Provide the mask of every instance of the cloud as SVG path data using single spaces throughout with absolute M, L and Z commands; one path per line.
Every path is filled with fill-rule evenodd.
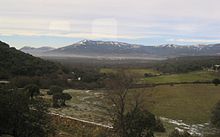
M 174 42 L 189 43 L 201 43 L 199 44 L 208 43 L 220 43 L 220 39 L 168 39 L 167 42 Z
M 121 39 L 136 39 L 145 38 L 145 36 L 139 35 L 127 35 L 119 34 L 101 33 L 95 33 L 97 32 L 89 33 L 79 33 L 69 32 L 55 31 L 50 32 L 48 31 L 30 30 L 26 31 L 28 30 L 9 30 L 5 29 L 0 32 L 0 35 L 5 36 L 12 36 L 16 35 L 25 36 L 42 36 L 59 37 L 73 38 L 88 39 L 116 39 L 114 40 Z
M 66 31 L 70 31 L 71 29 L 71 23 L 68 21 L 54 21 L 50 22 L 49 26 L 49 30 L 57 30 Z
M 98 19 L 93 21 L 92 24 L 92 34 L 95 38 L 97 35 L 102 36 L 116 36 L 117 39 L 118 33 L 118 25 L 117 20 L 113 19 L 114 18 L 110 19 L 106 18 L 108 19 Z
M 1 1 L 0 10 L 1 8 L 1 15 L 5 14 L 9 15 L 18 14 L 26 16 L 32 15 L 40 17 L 44 16 L 52 18 L 57 17 L 64 17 L 83 18 L 87 17 L 91 18 L 102 17 L 100 18 L 107 17 L 113 17 L 113 16 L 117 18 L 128 17 L 135 19 L 139 18 L 160 17 L 187 18 L 217 19 L 219 19 L 220 15 L 219 10 L 220 0 L 159 0 L 81 0 L 79 1 L 69 0 L 20 0 L 14 4 L 16 0 L 8 0 L 6 1 Z
M 220 28 L 217 24 L 220 24 L 220 8 L 219 10 L 220 0 L 139 0 L 72 0 L 9 0 L 5 1 L 1 1 L 0 8 L 1 9 L 0 16 L 0 34 L 9 36 L 13 35 L 32 36 L 43 36 L 77 38 L 104 39 L 110 38 L 111 39 L 132 39 L 130 40 L 144 39 L 152 37 L 157 37 L 162 38 L 164 42 L 170 42 L 165 39 L 169 38 L 176 39 L 176 42 L 185 42 L 189 41 L 194 42 L 193 38 L 196 36 L 201 37 L 209 37 L 214 40 L 207 39 L 207 42 L 213 42 L 218 40 L 213 37 L 219 36 Z M 203 39 L 198 39 L 197 42 L 204 42 Z M 177 38 L 184 38 L 181 40 Z M 190 38 L 190 40 L 185 38 Z

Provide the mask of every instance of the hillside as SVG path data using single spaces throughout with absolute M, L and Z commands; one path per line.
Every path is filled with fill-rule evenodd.
M 8 78 L 11 76 L 40 76 L 52 73 L 58 70 L 59 68 L 57 65 L 51 62 L 43 60 L 39 58 L 33 57 L 33 56 L 22 52 L 11 47 L 7 44 L 3 42 L 0 41 L 0 79 Z

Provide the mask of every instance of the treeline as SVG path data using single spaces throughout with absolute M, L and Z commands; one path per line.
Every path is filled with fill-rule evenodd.
M 98 58 L 74 57 L 59 57 L 53 56 L 55 57 L 43 57 L 43 58 L 51 61 L 58 62 L 64 65 L 69 67 L 86 68 L 144 68 L 149 66 L 149 63 L 154 62 L 153 60 L 141 59 L 119 59 L 102 58 Z
M 127 68 L 152 68 L 159 71 L 163 73 L 171 73 L 169 74 L 176 73 L 184 73 L 194 71 L 201 70 L 213 67 L 215 65 L 220 64 L 220 56 L 185 56 L 187 57 L 182 57 L 172 58 L 165 60 L 152 60 L 128 59 L 120 60 L 100 59 L 95 59 L 71 57 L 47 57 L 46 59 L 53 61 L 58 62 L 70 68 L 98 68 L 96 69 L 105 68 L 122 68 L 120 69 Z
M 101 88 L 104 86 L 103 81 L 105 79 L 108 77 L 106 74 L 101 74 L 98 69 L 88 68 L 72 68 L 74 69 L 69 69 L 66 73 L 60 72 L 50 74 L 43 76 L 31 76 L 33 77 L 27 76 L 17 76 L 10 79 L 9 79 L 11 83 L 17 87 L 22 88 L 29 84 L 35 84 L 39 86 L 41 88 L 50 88 L 51 85 L 57 85 L 62 87 L 78 89 L 94 89 Z
M 152 64 L 152 68 L 161 72 L 166 73 L 171 73 L 169 74 L 176 73 L 184 73 L 188 72 L 201 70 L 211 68 L 215 65 L 220 64 L 220 56 L 189 56 L 187 57 L 181 57 L 169 59 L 166 60 L 153 63 Z

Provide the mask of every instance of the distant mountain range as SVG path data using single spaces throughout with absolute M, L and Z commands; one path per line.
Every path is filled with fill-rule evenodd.
M 44 53 L 55 49 L 56 48 L 49 47 L 45 47 L 35 48 L 26 46 L 20 49 L 20 50 L 26 53 L 28 53 L 34 55 L 44 55 Z
M 216 55 L 220 55 L 220 44 L 198 45 L 178 45 L 170 44 L 155 46 L 147 46 L 135 44 L 130 44 L 121 42 L 111 41 L 99 41 L 87 40 L 83 40 L 78 42 L 71 45 L 60 48 L 54 49 L 49 47 L 33 48 L 29 47 L 25 47 L 21 49 L 20 50 L 27 53 L 38 56 L 60 56 L 83 57 L 106 58 L 156 58 L 169 58 L 183 56 L 191 56 Z

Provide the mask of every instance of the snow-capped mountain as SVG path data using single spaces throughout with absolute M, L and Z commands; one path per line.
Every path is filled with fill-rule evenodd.
M 69 56 L 102 57 L 113 57 L 142 58 L 166 58 L 182 56 L 192 56 L 213 55 L 219 55 L 220 53 L 220 44 L 200 45 L 182 45 L 168 44 L 156 46 L 145 46 L 137 44 L 131 44 L 122 42 L 112 41 L 99 41 L 87 40 L 83 40 L 78 42 L 71 45 L 56 49 L 50 50 L 52 49 L 46 50 L 48 51 L 41 52 L 41 55 L 46 56 Z M 29 47 L 28 50 L 21 49 L 23 50 L 21 51 L 33 51 L 33 49 Z
M 69 46 L 88 46 L 86 45 L 95 46 L 113 46 L 117 47 L 126 46 L 131 46 L 129 47 L 138 46 L 138 47 L 141 45 L 131 44 L 126 43 L 122 42 L 110 41 L 100 41 L 86 40 L 87 39 L 80 41 Z
M 180 45 L 170 44 L 163 44 L 165 45 L 160 45 L 157 47 L 170 48 L 176 48 Z
M 141 56 L 143 55 L 138 53 L 142 53 L 141 48 L 144 47 L 144 46 L 136 44 L 130 44 L 122 42 L 110 41 L 99 41 L 87 40 L 83 40 L 81 41 L 80 41 L 71 45 L 53 50 L 47 53 L 48 54 L 53 55 L 72 56 L 98 56 L 109 57 L 116 56 L 121 57 L 133 55 L 131 56 Z M 147 52 L 143 54 L 148 54 Z

